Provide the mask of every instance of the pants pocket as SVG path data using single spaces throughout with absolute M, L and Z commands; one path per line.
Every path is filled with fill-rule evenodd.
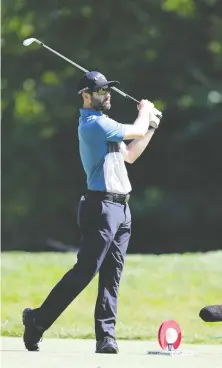
M 78 210 L 77 215 L 77 223 L 79 227 L 82 232 L 86 232 L 93 231 L 99 228 L 100 228 L 102 222 L 103 206 L 102 201 L 101 201 L 97 199 L 96 200 L 92 198 L 86 198 L 82 196 L 79 202 Z

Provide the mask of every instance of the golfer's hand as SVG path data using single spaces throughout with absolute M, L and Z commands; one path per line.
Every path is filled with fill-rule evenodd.
M 152 128 L 157 129 L 159 125 L 160 121 L 160 117 L 159 119 L 154 113 L 151 113 L 150 116 L 150 120 L 149 124 Z
M 157 117 L 154 112 L 154 104 L 147 100 L 141 100 L 139 105 L 137 107 L 139 111 L 139 114 L 141 114 L 149 119 L 149 123 L 152 128 L 157 129 L 159 125 L 160 121 L 160 118 Z
M 147 100 L 141 100 L 139 104 L 138 103 L 137 107 L 139 111 L 139 113 L 141 113 L 148 116 L 146 117 L 149 117 L 149 114 L 153 111 L 154 107 L 154 104 Z

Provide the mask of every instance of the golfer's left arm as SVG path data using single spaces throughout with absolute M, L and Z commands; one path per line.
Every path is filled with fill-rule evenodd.
M 141 138 L 133 140 L 130 144 L 127 145 L 123 142 L 120 143 L 120 149 L 125 161 L 129 163 L 134 163 L 137 159 L 143 152 L 146 148 L 150 141 L 155 131 L 155 129 L 150 129 L 152 130 L 148 130 L 145 136 Z

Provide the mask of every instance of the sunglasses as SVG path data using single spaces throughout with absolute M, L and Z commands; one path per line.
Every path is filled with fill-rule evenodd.
M 108 86 L 106 86 L 97 90 L 95 90 L 96 93 L 101 96 L 105 95 L 106 93 L 110 93 L 111 92 L 111 88 Z

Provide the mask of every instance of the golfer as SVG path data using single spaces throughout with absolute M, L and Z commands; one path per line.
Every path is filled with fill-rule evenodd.
M 110 87 L 117 85 L 118 81 L 109 81 L 99 72 L 92 71 L 85 74 L 79 84 L 79 93 L 81 97 L 83 106 L 80 110 L 80 114 L 78 131 L 80 155 L 87 179 L 87 189 L 85 195 L 80 200 L 77 220 L 82 234 L 80 248 L 77 257 L 77 261 L 73 268 L 66 273 L 63 278 L 59 281 L 39 308 L 34 309 L 26 308 L 23 312 L 24 335 L 23 339 L 27 350 L 34 351 L 39 351 L 39 342 L 43 334 L 55 321 L 67 307 L 90 282 L 99 271 L 98 293 L 94 315 L 95 321 L 96 353 L 118 353 L 118 348 L 115 337 L 115 329 L 117 313 L 118 293 L 120 280 L 131 232 L 131 217 L 129 203 L 131 187 L 124 161 L 132 163 L 140 156 L 147 146 L 154 133 L 154 129 L 149 129 L 149 125 L 153 120 L 158 127 L 159 121 L 153 113 L 154 105 L 147 100 L 142 100 L 138 106 L 138 116 L 134 123 L 127 125 L 118 123 L 105 115 L 111 108 L 111 98 Z M 132 140 L 128 145 L 122 141 Z

